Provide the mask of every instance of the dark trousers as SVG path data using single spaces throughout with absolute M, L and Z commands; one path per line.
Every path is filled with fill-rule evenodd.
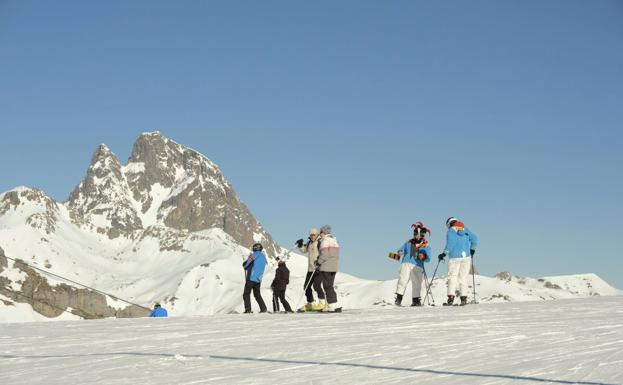
M 325 293 L 322 288 L 321 280 L 319 277 L 320 272 L 307 272 L 304 284 L 306 298 L 308 303 L 313 303 L 314 299 L 312 288 L 316 291 L 319 299 L 325 299 Z M 310 279 L 314 280 L 309 284 Z
M 258 282 L 254 282 L 247 279 L 244 289 L 243 293 L 243 297 L 245 312 L 251 312 L 251 307 L 250 294 L 253 290 L 253 294 L 260 308 L 260 312 L 266 312 L 267 310 L 266 306 L 261 296 L 260 289 L 261 284 Z
M 285 296 L 286 289 L 273 289 L 273 311 L 276 312 L 280 311 L 279 307 L 279 302 L 280 300 L 283 305 L 284 309 L 286 312 L 292 312 L 290 305 L 286 299 Z
M 322 286 L 326 294 L 327 303 L 331 304 L 337 302 L 337 295 L 333 287 L 336 274 L 336 272 L 328 272 L 320 271 L 319 274 L 320 281 L 322 282 Z

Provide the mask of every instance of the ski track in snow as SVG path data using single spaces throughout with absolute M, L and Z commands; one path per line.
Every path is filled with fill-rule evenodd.
M 610 297 L 534 302 L 485 304 L 456 307 L 395 308 L 345 311 L 341 314 L 237 314 L 170 318 L 115 319 L 45 323 L 0 324 L 0 368 L 6 384 L 264 384 L 282 383 L 291 384 L 549 384 L 620 385 L 623 380 L 623 297 Z

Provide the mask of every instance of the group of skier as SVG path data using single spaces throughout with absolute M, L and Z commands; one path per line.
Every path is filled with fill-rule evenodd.
M 301 252 L 308 254 L 308 270 L 305 280 L 304 286 L 307 304 L 298 311 L 312 311 L 341 312 L 342 308 L 338 305 L 337 294 L 333 286 L 338 269 L 339 253 L 339 244 L 334 236 L 330 225 L 324 225 L 319 230 L 311 229 L 306 244 L 302 238 L 295 243 Z M 267 312 L 267 308 L 260 293 L 261 280 L 267 263 L 266 257 L 262 251 L 263 247 L 259 242 L 252 246 L 252 252 L 243 263 L 246 279 L 243 295 L 245 313 L 252 313 L 250 295 L 252 291 L 262 313 Z M 283 304 L 286 314 L 293 311 L 286 298 L 286 287 L 289 282 L 289 271 L 284 260 L 277 258 L 278 266 L 271 287 L 273 291 L 273 311 L 279 311 L 279 303 Z M 319 299 L 318 303 L 314 303 L 312 288 L 316 291 Z
M 298 311 L 342 312 L 334 287 L 335 276 L 338 270 L 339 253 L 340 247 L 329 225 L 324 225 L 319 230 L 312 228 L 309 232 L 308 240 L 299 239 L 295 243 L 299 250 L 308 256 L 308 267 L 304 282 L 306 302 Z M 439 263 L 448 257 L 448 273 L 447 300 L 443 305 L 453 305 L 458 290 L 461 305 L 467 305 L 468 279 L 478 241 L 476 235 L 465 227 L 464 223 L 451 216 L 446 222 L 447 231 L 445 248 L 438 256 Z M 432 232 L 418 221 L 413 227 L 413 237 L 403 244 L 395 254 L 401 263 L 396 291 L 395 305 L 400 306 L 409 281 L 412 283 L 412 306 L 423 306 L 422 296 L 423 282 L 428 296 L 432 282 L 426 282 L 424 264 L 430 261 L 432 253 L 426 235 Z M 246 280 L 243 293 L 245 313 L 252 313 L 250 295 L 252 291 L 260 309 L 260 314 L 268 311 L 260 292 L 261 281 L 267 262 L 262 245 L 257 243 L 252 246 L 252 252 L 243 263 Z M 278 266 L 271 287 L 273 291 L 273 311 L 278 313 L 280 301 L 287 313 L 293 312 L 285 294 L 289 279 L 289 272 L 284 259 L 276 258 Z M 314 301 L 314 290 L 318 298 L 318 302 Z
M 473 232 L 466 228 L 463 222 L 454 217 L 449 217 L 446 222 L 447 231 L 445 248 L 438 256 L 438 262 L 444 261 L 448 256 L 448 272 L 447 301 L 443 304 L 447 306 L 453 305 L 458 287 L 458 291 L 461 305 L 467 305 L 468 283 L 468 277 L 473 264 L 473 257 L 475 253 L 478 241 L 476 236 Z M 395 304 L 400 307 L 409 279 L 412 284 L 412 306 L 423 306 L 421 295 L 423 279 L 425 278 L 425 270 L 424 263 L 429 262 L 432 254 L 426 235 L 432 233 L 420 221 L 413 226 L 413 238 L 404 243 L 397 253 L 402 260 L 396 291 Z M 428 296 L 432 281 L 425 285 Z

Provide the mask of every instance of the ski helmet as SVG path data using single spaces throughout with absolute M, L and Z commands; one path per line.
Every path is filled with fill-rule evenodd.
M 255 253 L 257 251 L 262 251 L 263 249 L 263 245 L 262 247 L 261 243 L 255 243 L 254 245 L 253 243 L 252 249 Z
M 448 228 L 452 227 L 453 223 L 458 221 L 458 219 L 454 217 L 450 217 L 446 220 L 446 224 L 447 228 Z

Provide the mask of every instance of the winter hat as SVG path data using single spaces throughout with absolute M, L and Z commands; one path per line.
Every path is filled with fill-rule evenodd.
M 326 234 L 331 234 L 332 230 L 331 226 L 327 224 L 328 225 L 325 225 L 320 228 L 320 232 Z
M 253 243 L 252 249 L 254 252 L 257 251 L 262 251 L 263 249 L 263 245 L 262 247 L 261 243 L 255 243 L 254 245 Z
M 423 238 L 427 232 L 430 236 L 431 232 L 431 231 L 425 227 L 423 223 L 419 221 L 417 222 L 411 226 L 414 230 L 414 236 L 417 235 L 421 235 Z
M 318 231 L 316 228 L 312 228 L 309 232 L 309 235 L 318 235 L 319 232 Z

